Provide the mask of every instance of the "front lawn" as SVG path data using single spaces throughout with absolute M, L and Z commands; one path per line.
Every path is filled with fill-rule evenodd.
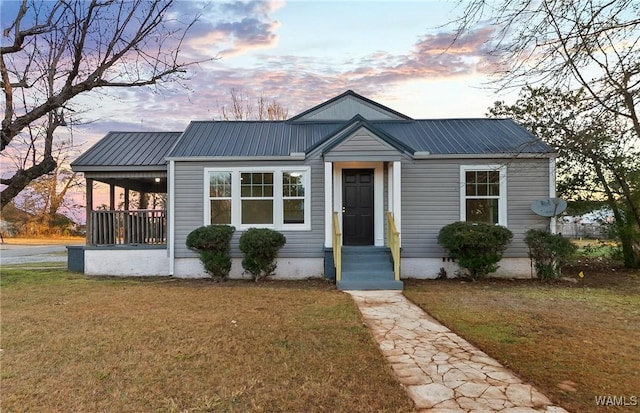
M 640 402 L 640 272 L 599 268 L 592 266 L 567 269 L 565 275 L 570 275 L 579 282 L 542 283 L 536 280 L 485 280 L 474 282 L 455 280 L 429 281 L 409 281 L 405 283 L 405 295 L 447 326 L 517 373 L 521 378 L 533 384 L 555 402 L 572 412 L 603 412 L 605 408 L 596 404 L 596 396 L 614 396 L 632 406 L 620 407 L 620 411 L 636 411 Z M 585 278 L 575 277 L 582 270 Z
M 356 306 L 349 297 L 323 281 L 250 283 L 246 282 L 215 283 L 169 279 L 90 279 L 61 270 L 6 269 L 2 270 L 1 410 L 9 412 L 31 411 L 88 412 L 242 412 L 251 411 L 316 412 L 361 411 L 412 412 L 413 404 L 396 380 L 361 319 Z

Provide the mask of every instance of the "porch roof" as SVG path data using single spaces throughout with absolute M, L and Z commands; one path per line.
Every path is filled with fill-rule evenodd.
M 86 172 L 107 171 L 111 172 L 124 171 L 166 171 L 166 155 L 183 132 L 109 132 L 107 135 L 71 163 L 72 169 L 79 172 Z

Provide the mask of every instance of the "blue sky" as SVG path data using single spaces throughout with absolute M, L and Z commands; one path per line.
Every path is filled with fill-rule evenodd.
M 307 1 L 301 0 L 231 1 L 179 1 L 174 10 L 175 16 L 185 21 L 198 12 L 202 16 L 189 34 L 183 56 L 201 60 L 216 56 L 216 60 L 202 64 L 190 72 L 189 89 L 170 88 L 161 92 L 140 88 L 88 94 L 77 100 L 85 110 L 77 120 L 88 123 L 75 127 L 74 139 L 86 148 L 109 130 L 183 130 L 190 120 L 221 119 L 220 107 L 229 103 L 229 92 L 233 88 L 255 98 L 261 95 L 286 107 L 290 117 L 349 89 L 415 118 L 483 117 L 492 102 L 499 98 L 484 86 L 492 67 L 487 44 L 493 30 L 490 26 L 482 27 L 452 45 L 455 25 L 447 25 L 462 12 L 456 1 Z M 2 1 L 3 28 L 14 15 L 19 1 Z

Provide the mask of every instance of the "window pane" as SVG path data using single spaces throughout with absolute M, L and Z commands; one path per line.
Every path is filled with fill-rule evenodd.
M 283 172 L 283 196 L 288 197 L 300 197 L 304 196 L 304 173 L 300 172 Z
M 242 200 L 242 224 L 273 224 L 273 200 Z
M 476 187 L 477 179 L 476 172 L 474 171 L 467 171 L 465 174 L 465 178 L 466 188 L 465 192 L 467 196 L 475 196 L 476 194 Z
M 211 200 L 211 224 L 231 224 L 231 200 Z
M 231 197 L 231 172 L 211 172 L 210 175 L 210 197 Z
M 483 222 L 493 224 L 498 224 L 498 199 L 466 199 L 466 221 L 470 221 Z
M 241 197 L 273 197 L 273 173 L 241 173 Z
M 499 196 L 500 194 L 500 187 L 499 183 L 490 183 L 489 186 L 488 191 L 488 195 L 491 196 Z
M 295 199 L 291 200 L 283 200 L 283 210 L 284 224 L 304 224 L 304 199 Z

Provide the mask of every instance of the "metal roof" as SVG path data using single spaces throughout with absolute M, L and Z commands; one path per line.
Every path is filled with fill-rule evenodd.
M 266 157 L 287 156 L 294 152 L 306 152 L 320 145 L 351 121 L 295 123 L 283 121 L 198 121 L 190 124 L 173 149 L 168 154 L 168 158 L 211 157 Z M 531 154 L 552 152 L 551 148 L 527 130 L 510 119 L 444 119 L 440 120 L 374 121 L 366 122 L 416 152 L 427 152 L 433 155 L 513 154 L 524 153 Z
M 461 119 L 415 120 L 349 90 L 286 121 L 192 121 L 184 132 L 111 132 L 72 163 L 73 171 L 148 171 L 166 170 L 166 159 L 249 158 L 265 158 L 288 157 L 294 154 L 307 154 L 322 146 L 329 148 L 349 137 L 352 130 L 363 126 L 399 151 L 415 156 L 432 155 L 455 156 L 539 154 L 552 153 L 553 149 L 511 119 Z M 345 119 L 352 112 L 371 108 L 389 116 L 373 117 L 379 120 L 365 119 L 359 112 L 349 119 Z M 329 110 L 334 110 L 326 120 L 312 120 L 317 112 Z
M 86 171 L 99 169 L 115 169 L 119 167 L 153 169 L 166 169 L 165 157 L 183 132 L 110 132 L 85 152 L 71 164 L 74 171 Z

